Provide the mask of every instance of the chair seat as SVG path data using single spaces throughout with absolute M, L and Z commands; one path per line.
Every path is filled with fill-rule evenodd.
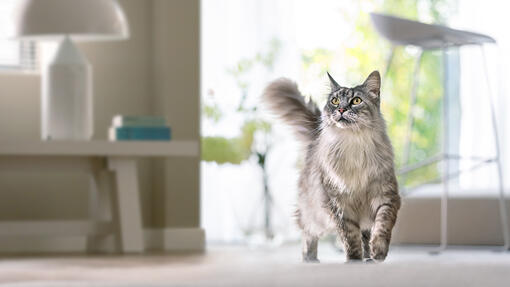
M 487 35 L 472 32 L 463 30 L 459 30 L 440 25 L 428 24 L 393 16 L 375 13 L 371 13 L 371 19 L 378 33 L 394 44 L 399 45 L 411 45 L 420 47 L 424 49 L 439 49 L 451 46 L 476 45 L 481 45 L 485 43 L 496 43 L 495 39 Z

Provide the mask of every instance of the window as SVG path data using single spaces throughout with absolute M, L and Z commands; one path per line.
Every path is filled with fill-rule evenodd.
M 268 81 L 283 76 L 296 80 L 302 93 L 313 98 L 322 107 L 327 86 L 326 70 L 334 75 L 337 81 L 348 85 L 358 83 L 375 68 L 384 71 L 390 48 L 388 41 L 379 37 L 372 26 L 367 12 L 377 11 L 431 23 L 445 23 L 454 27 L 488 34 L 496 38 L 499 44 L 499 54 L 496 47 L 487 47 L 490 78 L 494 93 L 505 171 L 509 171 L 510 153 L 503 147 L 508 146 L 510 118 L 506 112 L 508 105 L 508 76 L 510 38 L 502 22 L 508 9 L 495 0 L 491 0 L 482 8 L 471 1 L 432 0 L 406 1 L 394 0 L 372 1 L 344 1 L 328 0 L 306 1 L 278 0 L 246 0 L 241 3 L 234 0 L 202 1 L 202 54 L 201 58 L 202 70 L 202 224 L 207 231 L 209 241 L 229 241 L 258 240 L 268 224 L 276 235 L 286 239 L 298 238 L 293 227 L 292 213 L 294 208 L 298 172 L 302 163 L 298 144 L 286 126 L 263 116 L 263 108 L 257 109 L 260 95 Z M 494 155 L 494 144 L 486 95 L 487 89 L 479 47 L 465 47 L 457 52 L 452 49 L 447 56 L 449 78 L 448 93 L 451 112 L 448 121 L 450 127 L 448 152 L 466 157 L 490 157 Z M 441 111 L 443 91 L 443 61 L 441 53 L 428 51 L 424 56 L 421 66 L 418 96 L 409 163 L 416 163 L 439 153 L 441 148 Z M 392 68 L 384 77 L 382 109 L 387 122 L 388 132 L 394 147 L 397 166 L 402 162 L 411 88 L 411 79 L 418 50 L 408 47 L 400 47 L 395 51 Z M 487 165 L 482 168 L 464 173 L 457 180 L 451 180 L 451 195 L 469 196 L 492 195 L 498 179 L 493 165 Z M 423 190 L 412 190 L 414 196 L 436 196 L 443 190 L 437 183 L 442 165 L 430 165 L 408 175 L 405 179 L 407 186 L 429 183 Z M 475 163 L 471 161 L 452 161 L 449 166 L 451 172 L 470 169 Z M 269 222 L 264 211 L 265 186 L 269 187 L 271 208 Z M 267 149 L 268 137 L 271 149 Z
M 37 51 L 35 43 L 31 42 L 22 42 L 7 38 L 12 35 L 13 25 L 13 17 L 16 6 L 19 2 L 15 0 L 4 0 L 0 2 L 0 69 L 3 70 L 9 69 L 24 70 L 31 70 L 36 67 Z
M 292 219 L 301 159 L 300 147 L 286 126 L 264 114 L 264 109 L 258 109 L 259 96 L 267 83 L 278 77 L 285 76 L 297 81 L 302 93 L 313 98 L 322 107 L 327 89 L 326 71 L 332 73 L 336 80 L 347 85 L 359 83 L 374 69 L 383 70 L 391 45 L 376 34 L 368 17 L 368 12 L 381 10 L 407 17 L 430 19 L 431 22 L 440 22 L 433 15 L 439 15 L 437 1 L 426 1 L 431 7 L 421 10 L 416 1 L 409 1 L 405 6 L 398 0 L 372 1 L 334 1 L 246 0 L 241 4 L 233 0 L 222 0 L 211 3 L 202 1 L 202 101 L 203 105 L 202 132 L 202 224 L 207 230 L 209 241 L 257 240 L 266 237 L 289 239 L 298 238 Z M 435 139 L 439 133 L 439 124 L 425 119 L 440 117 L 440 99 L 442 94 L 440 54 L 429 53 L 423 60 L 422 79 L 418 98 L 427 100 L 418 102 L 422 117 L 415 121 L 423 136 L 412 142 L 412 162 L 420 161 L 436 153 L 439 147 Z M 413 72 L 415 51 L 401 48 L 396 51 L 394 67 L 385 78 L 383 112 L 388 122 L 388 130 L 396 151 L 402 150 L 408 99 L 411 87 L 407 76 Z M 437 166 L 430 166 L 406 178 L 409 185 L 432 180 L 438 176 Z M 396 163 L 400 162 L 401 153 L 396 152 Z

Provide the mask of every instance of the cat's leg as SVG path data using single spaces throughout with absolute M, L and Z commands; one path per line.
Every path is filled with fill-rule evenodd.
M 400 206 L 400 199 L 397 194 L 392 200 L 382 201 L 382 203 L 378 204 L 375 213 L 375 217 L 374 224 L 372 228 L 370 243 L 370 255 L 372 259 L 379 261 L 383 261 L 387 255 L 393 227 L 396 221 L 398 210 Z
M 370 248 L 369 241 L 370 243 L 371 234 L 370 230 L 363 230 L 361 233 L 362 237 L 363 251 L 363 259 L 369 259 L 370 257 Z
M 338 229 L 338 233 L 341 240 L 343 244 L 346 255 L 347 261 L 353 261 L 362 260 L 363 251 L 362 250 L 362 241 L 361 236 L 360 227 L 358 222 L 349 218 L 345 216 L 341 216 L 339 219 Z
M 317 258 L 318 241 L 318 237 L 310 235 L 305 232 L 303 232 L 302 239 L 302 249 L 303 261 L 306 262 L 320 262 Z

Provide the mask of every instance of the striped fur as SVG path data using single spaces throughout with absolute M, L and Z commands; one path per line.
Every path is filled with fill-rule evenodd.
M 300 139 L 306 143 L 305 166 L 300 174 L 297 218 L 298 223 L 303 235 L 303 261 L 317 262 L 317 251 L 318 239 L 324 235 L 332 232 L 336 233 L 343 244 L 348 261 L 367 259 L 381 261 L 386 258 L 393 228 L 400 205 L 400 198 L 394 168 L 392 147 L 386 132 L 384 120 L 380 112 L 380 77 L 378 72 L 373 72 L 362 85 L 347 89 L 337 84 L 329 74 L 331 89 L 327 103 L 321 113 L 312 102 L 306 102 L 299 92 L 296 85 L 290 80 L 280 79 L 270 84 L 264 94 L 264 99 L 270 109 L 277 113 L 284 121 L 292 126 Z M 358 98 L 359 104 L 353 104 L 353 98 Z

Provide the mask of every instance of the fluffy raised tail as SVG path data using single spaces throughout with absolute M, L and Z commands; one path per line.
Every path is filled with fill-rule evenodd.
M 321 112 L 312 100 L 306 101 L 299 91 L 296 84 L 290 80 L 285 78 L 281 78 L 274 81 L 268 85 L 263 94 L 263 100 L 267 106 L 283 120 L 287 124 L 294 128 L 294 130 L 299 139 L 307 143 L 313 140 L 317 133 L 320 125 Z

